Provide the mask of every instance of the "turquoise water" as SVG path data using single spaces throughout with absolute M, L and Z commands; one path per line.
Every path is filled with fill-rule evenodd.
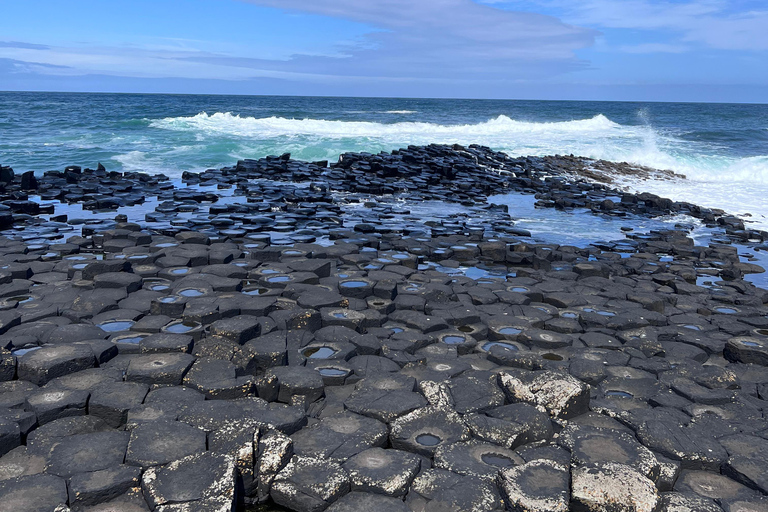
M 481 144 L 516 155 L 572 154 L 674 170 L 687 176 L 687 180 L 634 182 L 622 181 L 623 185 L 742 214 L 751 213 L 756 226 L 768 229 L 768 205 L 764 199 L 768 190 L 768 105 L 463 100 L 287 97 L 37 93 L 0 93 L 0 162 L 21 171 L 59 169 L 72 164 L 94 167 L 99 161 L 111 170 L 136 170 L 165 173 L 174 178 L 187 169 L 194 171 L 234 164 L 238 158 L 256 158 L 290 151 L 295 158 L 314 160 L 335 160 L 341 152 L 391 150 L 410 144 L 442 143 Z

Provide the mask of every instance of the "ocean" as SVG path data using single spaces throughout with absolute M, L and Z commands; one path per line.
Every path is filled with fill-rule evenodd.
M 335 161 L 345 151 L 384 152 L 411 144 L 443 143 L 482 144 L 514 156 L 527 155 L 567 154 L 634 163 L 684 174 L 686 179 L 633 181 L 622 179 L 621 186 L 725 210 L 745 217 L 751 227 L 768 230 L 768 105 L 725 104 L 370 98 L 369 98 L 49 93 L 0 92 L 0 163 L 19 171 L 61 169 L 70 164 L 94 167 L 100 162 L 110 170 L 158 172 L 178 178 L 184 170 L 196 171 L 235 164 L 236 160 L 290 152 L 295 159 Z

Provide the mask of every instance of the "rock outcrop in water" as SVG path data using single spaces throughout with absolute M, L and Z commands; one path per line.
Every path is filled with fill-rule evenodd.
M 569 157 L 514 159 L 481 147 L 427 146 L 378 155 L 346 154 L 331 167 L 279 157 L 241 161 L 234 167 L 185 175 L 182 187 L 161 176 L 71 168 L 32 179 L 0 169 L 4 230 L 0 253 L 0 510 L 222 511 L 259 503 L 274 503 L 295 511 L 682 511 L 741 511 L 766 509 L 768 448 L 768 292 L 742 278 L 762 268 L 741 261 L 734 243 L 763 244 L 768 236 L 723 213 L 646 194 L 629 194 L 573 177 L 590 162 Z M 622 217 L 687 214 L 721 230 L 716 243 L 697 245 L 684 225 L 581 248 L 538 243 L 512 222 L 504 208 L 486 204 L 486 196 L 504 191 L 537 194 L 538 205 Z M 408 209 L 436 199 L 443 208 L 416 215 Z

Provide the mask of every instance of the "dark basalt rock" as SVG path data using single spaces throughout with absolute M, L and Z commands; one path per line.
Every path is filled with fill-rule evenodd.
M 487 148 L 431 145 L 378 154 L 348 153 L 329 166 L 292 160 L 289 155 L 241 161 L 236 166 L 185 174 L 180 187 L 165 177 L 71 167 L 36 177 L 0 170 L 0 333 L 0 488 L 22 490 L 38 485 L 42 509 L 66 504 L 74 510 L 226 510 L 272 500 L 294 510 L 537 510 L 761 510 L 768 494 L 764 477 L 768 372 L 763 351 L 768 334 L 768 293 L 743 278 L 761 269 L 741 259 L 747 248 L 758 250 L 768 237 L 726 213 L 650 195 L 612 189 L 610 174 L 647 176 L 652 170 L 567 156 L 514 158 Z M 537 206 L 627 220 L 621 240 L 596 241 L 585 247 L 539 243 L 538 234 L 515 227 L 507 207 L 486 204 L 490 193 L 536 194 Z M 632 219 L 671 214 L 695 217 L 711 230 L 709 246 L 697 245 L 685 223 L 643 234 Z M 142 204 L 140 214 L 110 214 L 98 209 Z M 453 203 L 453 208 L 421 208 L 424 200 Z M 63 205 L 75 203 L 85 208 L 76 220 Z

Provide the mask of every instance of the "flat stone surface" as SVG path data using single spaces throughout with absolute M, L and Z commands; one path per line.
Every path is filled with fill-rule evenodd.
M 67 502 L 67 487 L 64 479 L 51 475 L 40 474 L 36 475 L 23 476 L 0 481 L 0 508 L 7 511 L 22 512 L 39 512 L 45 510 L 53 510 L 60 506 L 65 506 Z
M 610 462 L 577 467 L 572 471 L 571 498 L 574 505 L 572 509 L 577 511 L 608 510 L 642 512 L 653 512 L 657 507 L 659 500 L 658 492 L 652 481 L 646 478 L 629 466 Z
M 568 467 L 553 461 L 539 459 L 514 467 L 502 469 L 499 475 L 499 486 L 508 504 L 514 509 L 524 512 L 568 512 L 570 497 L 570 475 Z
M 206 433 L 202 430 L 177 421 L 164 421 L 160 420 L 140 424 L 131 430 L 125 458 L 125 463 L 129 465 L 144 467 L 162 465 L 187 456 L 206 451 Z
M 232 456 L 205 452 L 206 453 L 192 455 L 172 462 L 164 466 L 153 467 L 144 472 L 142 479 L 142 487 L 146 501 L 154 508 L 164 505 L 177 503 L 198 502 L 209 499 L 221 500 L 231 508 L 235 497 L 235 461 Z

